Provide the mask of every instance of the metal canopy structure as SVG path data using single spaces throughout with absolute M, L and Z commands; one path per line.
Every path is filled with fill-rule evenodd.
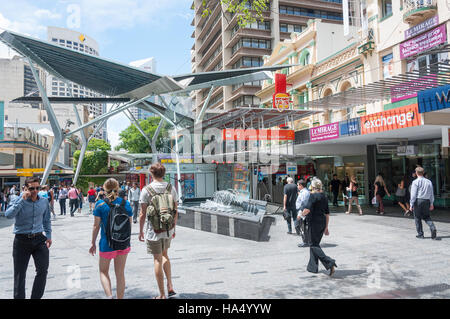
M 78 132 L 82 135 L 83 144 L 75 178 L 78 177 L 87 144 L 92 135 L 88 137 L 84 135 L 83 129 L 99 123 L 98 129 L 111 117 L 119 113 L 127 111 L 132 106 L 144 108 L 161 116 L 162 120 L 171 124 L 174 128 L 176 137 L 179 124 L 185 121 L 192 122 L 191 118 L 176 111 L 167 104 L 160 94 L 182 94 L 195 90 L 243 83 L 268 79 L 272 77 L 269 71 L 273 71 L 290 67 L 294 65 L 285 65 L 190 74 L 171 77 L 155 74 L 126 65 L 59 46 L 48 42 L 22 35 L 10 31 L 6 31 L 0 34 L 0 41 L 27 58 L 41 96 L 41 100 L 46 110 L 55 138 L 41 183 L 45 185 L 60 148 L 65 138 Z M 34 65 L 38 65 L 54 76 L 68 83 L 73 82 L 110 97 L 129 99 L 122 105 L 116 105 L 108 112 L 85 124 L 81 123 L 75 104 L 84 103 L 73 99 L 65 101 L 73 104 L 77 116 L 78 128 L 71 131 L 62 130 L 51 105 L 55 100 L 50 101 Z M 159 96 L 165 107 L 148 101 L 152 96 Z M 177 165 L 179 171 L 178 146 L 176 138 L 176 147 Z M 177 184 L 181 195 L 180 183 Z M 162 121 L 157 129 L 159 133 Z M 170 105 L 177 105 L 172 100 Z M 135 123 L 138 127 L 138 122 L 134 119 Z M 209 106 L 205 104 L 204 109 Z
M 450 83 L 450 63 L 438 62 L 418 71 L 413 71 L 402 74 L 383 80 L 359 87 L 355 88 L 316 100 L 310 101 L 301 105 L 307 108 L 340 109 L 348 108 L 360 105 L 372 103 L 384 100 L 389 100 L 397 96 L 406 96 L 417 93 L 420 91 L 438 87 Z
M 51 103 L 62 104 L 85 104 L 96 103 L 101 104 L 105 103 L 109 104 L 120 103 L 125 103 L 130 102 L 130 98 L 105 98 L 101 97 L 85 98 L 60 97 L 59 97 L 50 97 L 48 98 Z M 10 102 L 13 103 L 42 103 L 43 101 L 42 97 L 31 97 L 26 96 L 24 97 L 17 98 Z
M 276 109 L 248 107 L 238 107 L 233 109 L 232 109 L 227 112 L 219 114 L 201 122 L 200 127 L 203 129 L 212 128 L 212 127 L 221 129 L 242 127 L 240 128 L 252 128 L 256 127 L 263 128 L 269 128 L 285 124 L 289 122 L 295 121 L 308 116 L 323 111 L 319 110 L 313 110 L 287 109 L 280 112 Z M 194 129 L 194 127 L 190 127 L 189 129 Z

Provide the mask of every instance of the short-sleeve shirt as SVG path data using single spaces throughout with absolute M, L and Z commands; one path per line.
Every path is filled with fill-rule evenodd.
M 151 241 L 158 241 L 165 238 L 170 238 L 173 236 L 175 229 L 170 230 L 168 235 L 166 231 L 159 233 L 154 233 L 151 223 L 147 222 L 146 240 Z M 141 191 L 140 199 L 139 200 L 139 204 L 145 204 L 150 205 L 151 199 L 152 197 L 148 191 L 146 186 Z M 154 189 L 156 193 L 163 193 L 165 190 L 168 184 L 167 182 L 160 182 L 154 181 L 149 185 Z M 178 201 L 178 195 L 175 189 L 172 184 L 172 188 L 171 192 L 175 202 Z M 145 214 L 147 212 L 142 212 Z
M 88 192 L 88 195 L 91 196 L 95 196 L 96 192 L 94 189 L 90 189 Z
M 76 189 L 74 188 L 73 188 L 69 190 L 68 195 L 69 199 L 77 199 L 78 197 L 78 193 Z
M 114 250 L 109 247 L 106 235 L 106 231 L 107 224 L 110 208 L 103 200 L 100 200 L 96 203 L 93 215 L 101 218 L 101 236 L 99 246 L 100 252 L 110 252 Z M 126 200 L 125 206 L 128 216 L 132 217 L 133 215 L 130 203 Z M 123 199 L 119 197 L 111 204 L 120 204 Z
M 284 187 L 284 195 L 287 195 L 286 207 L 295 208 L 298 195 L 298 189 L 296 185 L 294 184 L 286 184 Z
M 340 187 L 341 183 L 338 179 L 334 180 L 334 179 L 330 182 L 332 189 L 333 192 L 338 192 Z
M 311 193 L 310 196 L 305 208 L 310 210 L 310 218 L 313 223 L 325 223 L 326 221 L 326 217 L 325 215 L 329 214 L 329 211 L 328 200 L 324 193 Z

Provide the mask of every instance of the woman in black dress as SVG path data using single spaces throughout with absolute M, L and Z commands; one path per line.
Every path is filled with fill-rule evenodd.
M 311 184 L 312 188 L 312 192 L 309 198 L 309 200 L 302 214 L 304 216 L 310 214 L 309 218 L 310 224 L 311 239 L 310 254 L 310 259 L 306 270 L 313 273 L 318 273 L 318 261 L 320 260 L 326 269 L 330 271 L 329 275 L 332 276 L 337 266 L 334 259 L 327 256 L 320 247 L 321 240 L 324 234 L 328 237 L 329 233 L 328 227 L 329 221 L 329 214 L 328 199 L 321 189 L 323 188 L 322 183 L 319 179 L 313 179 Z

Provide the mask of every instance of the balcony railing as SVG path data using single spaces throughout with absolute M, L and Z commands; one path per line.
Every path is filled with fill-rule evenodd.
M 404 0 L 404 8 L 405 12 L 403 17 L 405 22 L 409 24 L 417 24 L 421 22 L 434 16 L 437 12 L 437 0 Z

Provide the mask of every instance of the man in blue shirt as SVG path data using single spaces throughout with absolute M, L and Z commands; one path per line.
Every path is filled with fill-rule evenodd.
M 52 243 L 51 236 L 51 225 L 49 203 L 47 199 L 37 196 L 40 189 L 39 178 L 28 178 L 25 183 L 25 189 L 21 196 L 12 203 L 5 213 L 6 216 L 9 220 L 15 218 L 14 232 L 15 236 L 13 247 L 14 277 L 14 299 L 25 299 L 25 284 L 26 274 L 30 257 L 33 256 L 34 262 L 36 269 L 36 274 L 32 290 L 31 299 L 40 299 L 44 294 L 49 264 L 49 249 Z

